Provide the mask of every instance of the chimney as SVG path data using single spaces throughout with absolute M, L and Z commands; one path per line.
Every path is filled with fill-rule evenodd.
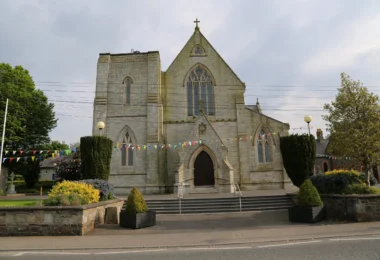
M 317 139 L 317 140 L 322 141 L 324 140 L 323 135 L 323 131 L 319 128 L 318 128 L 316 133 Z

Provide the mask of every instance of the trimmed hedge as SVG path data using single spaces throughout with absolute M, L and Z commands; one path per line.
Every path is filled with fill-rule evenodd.
M 137 188 L 133 188 L 130 193 L 127 200 L 126 205 L 126 212 L 129 214 L 144 213 L 148 211 L 148 209 L 145 201 L 141 193 Z
M 343 190 L 342 194 L 353 195 L 351 194 L 356 194 L 360 195 L 365 194 L 380 194 L 380 189 L 375 187 L 369 187 L 365 184 L 364 183 L 362 184 L 353 184 L 348 186 Z
M 283 164 L 286 171 L 293 184 L 300 187 L 307 178 L 313 175 L 316 156 L 316 141 L 313 135 L 295 135 L 285 136 L 280 138 L 280 148 L 283 160 Z
M 322 206 L 323 204 L 317 189 L 315 188 L 309 179 L 308 179 L 304 181 L 304 182 L 301 186 L 298 193 L 297 197 L 298 201 L 298 206 L 305 207 L 307 207 Z
M 310 177 L 310 179 L 312 183 L 317 189 L 320 194 L 342 194 L 346 188 L 350 185 L 358 184 L 362 184 L 363 183 L 360 176 L 352 172 L 347 172 L 345 173 L 334 174 L 322 175 L 317 175 Z
M 82 175 L 84 179 L 97 179 L 108 180 L 110 172 L 110 166 L 112 154 L 112 140 L 107 137 L 103 136 L 87 136 L 85 137 L 81 137 L 80 141 L 81 161 L 81 169 Z

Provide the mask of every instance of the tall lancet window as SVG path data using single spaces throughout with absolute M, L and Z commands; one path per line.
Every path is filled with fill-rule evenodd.
M 132 138 L 128 132 L 127 132 L 123 139 L 121 151 L 121 165 L 124 166 L 133 166 L 134 161 L 134 157 L 133 142 Z
M 268 138 L 268 136 L 262 128 L 256 138 L 258 155 L 258 159 L 259 163 L 268 163 L 272 162 L 272 157 L 271 153 L 270 142 Z
M 188 116 L 199 116 L 202 108 L 205 115 L 215 115 L 214 100 L 214 82 L 211 73 L 205 69 L 202 65 L 198 65 L 188 74 L 186 81 L 187 92 L 188 112 Z M 202 104 L 202 107 L 199 106 Z
M 124 95 L 124 99 L 126 104 L 130 104 L 131 98 L 131 86 L 132 88 L 133 81 L 130 77 L 126 77 L 123 82 L 123 83 L 125 87 Z

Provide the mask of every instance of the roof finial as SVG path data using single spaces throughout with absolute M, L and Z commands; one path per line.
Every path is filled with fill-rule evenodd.
M 259 105 L 259 99 L 257 97 L 257 101 L 256 105 Z
M 195 29 L 198 30 L 199 30 L 198 23 L 200 23 L 200 20 L 199 22 L 198 18 L 195 19 L 197 20 L 193 22 L 197 24 L 196 25 Z

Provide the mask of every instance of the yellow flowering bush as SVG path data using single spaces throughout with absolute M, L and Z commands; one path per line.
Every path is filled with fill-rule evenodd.
M 48 195 L 50 199 L 59 195 L 69 195 L 73 193 L 74 193 L 80 196 L 87 204 L 99 202 L 100 196 L 100 192 L 91 185 L 86 183 L 82 183 L 70 181 L 63 181 L 53 186 L 53 187 Z
M 352 174 L 359 176 L 360 176 L 360 172 L 359 172 L 355 170 L 348 170 L 340 169 L 336 169 L 334 170 L 325 172 L 325 175 L 337 174 L 346 175 L 354 175 Z

